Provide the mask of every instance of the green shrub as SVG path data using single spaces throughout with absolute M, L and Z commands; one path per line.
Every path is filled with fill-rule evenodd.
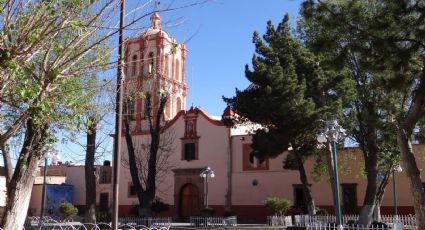
M 213 216 L 214 212 L 214 209 L 210 207 L 206 207 L 208 208 L 204 208 L 200 209 L 199 216 L 204 217 L 209 217 Z
M 161 201 L 159 198 L 155 198 L 151 205 L 151 210 L 153 213 L 157 213 L 164 212 L 169 210 L 169 205 Z M 135 204 L 131 206 L 130 210 L 130 214 L 134 216 L 139 216 L 139 209 L 140 205 L 139 204 Z
M 268 197 L 264 202 L 265 207 L 271 211 L 274 215 L 283 215 L 292 207 L 292 203 L 290 200 L 282 198 L 272 197 Z
M 226 217 L 235 216 L 235 212 L 232 210 L 225 210 L 224 213 L 224 217 Z
M 59 209 L 60 214 L 66 219 L 76 215 L 78 212 L 78 210 L 73 204 L 65 202 L 65 203 L 60 204 Z
M 323 216 L 328 215 L 328 212 L 324 209 L 320 208 L 316 208 L 316 215 Z
M 97 212 L 96 215 L 96 222 L 101 223 L 107 223 L 111 222 L 112 218 L 111 220 L 111 213 L 107 212 Z
M 139 204 L 135 204 L 131 206 L 130 210 L 130 214 L 136 217 L 139 216 Z

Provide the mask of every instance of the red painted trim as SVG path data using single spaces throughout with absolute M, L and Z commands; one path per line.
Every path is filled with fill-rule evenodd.
M 186 111 L 183 110 L 179 111 L 173 119 L 167 122 L 165 126 L 162 128 L 161 132 L 163 132 L 172 126 L 177 121 L 179 117 L 185 114 L 185 112 Z M 150 131 L 139 131 L 132 133 L 132 135 L 149 135 L 150 133 Z
M 204 118 L 205 118 L 211 123 L 217 126 L 225 126 L 223 122 L 220 121 L 222 120 L 217 120 L 211 117 L 206 112 L 199 108 L 195 108 L 194 110 L 198 111 L 200 114 L 204 116 Z

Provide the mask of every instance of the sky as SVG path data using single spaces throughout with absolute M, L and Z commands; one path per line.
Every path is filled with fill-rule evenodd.
M 180 43 L 185 43 L 188 51 L 186 63 L 186 81 L 189 88 L 187 98 L 187 110 L 193 105 L 199 107 L 211 115 L 220 116 L 227 105 L 222 101 L 222 96 L 231 97 L 235 94 L 235 88 L 245 89 L 249 84 L 244 75 L 245 65 L 250 63 L 255 50 L 252 40 L 253 32 L 257 31 L 261 35 L 265 33 L 267 20 L 271 20 L 276 27 L 287 12 L 290 17 L 290 21 L 293 27 L 295 26 L 300 6 L 302 0 L 210 0 L 204 4 L 176 10 L 160 12 L 170 6 L 175 8 L 197 0 L 159 0 L 160 4 L 158 8 L 163 22 L 162 28 L 170 33 Z M 56 148 L 62 161 L 71 161 L 81 164 L 83 163 L 85 150 L 80 146 L 72 143 L 61 136 Z M 128 15 L 125 22 L 131 22 L 135 17 L 152 12 L 155 0 L 127 0 L 126 11 Z M 98 164 L 104 159 L 111 160 L 113 139 L 107 135 L 113 132 L 113 119 L 111 119 L 109 127 L 99 130 L 98 136 L 105 151 L 104 155 L 99 159 Z M 130 30 L 125 31 L 125 36 L 130 37 L 143 32 L 149 24 L 149 17 L 145 17 L 141 23 Z M 84 132 L 78 137 L 78 142 L 84 145 L 85 141 Z M 108 71 L 108 77 L 115 78 L 116 70 Z M 149 3 L 149 7 L 140 7 Z
M 186 80 L 189 87 L 189 92 L 187 98 L 187 110 L 192 105 L 199 107 L 211 115 L 221 115 L 226 106 L 221 96 L 232 97 L 235 93 L 235 88 L 245 89 L 249 84 L 244 75 L 245 65 L 250 63 L 255 50 L 252 41 L 253 32 L 258 31 L 261 35 L 265 33 L 267 20 L 271 20 L 276 27 L 286 13 L 290 15 L 291 24 L 295 25 L 301 2 L 300 0 L 214 0 L 202 5 L 160 14 L 164 22 L 183 17 L 185 21 L 177 27 L 165 28 L 180 42 L 185 42 L 188 50 L 186 65 Z M 164 6 L 168 2 L 164 0 L 159 7 Z

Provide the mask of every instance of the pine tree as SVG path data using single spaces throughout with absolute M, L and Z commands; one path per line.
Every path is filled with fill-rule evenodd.
M 229 106 L 240 116 L 236 122 L 250 121 L 262 125 L 254 132 L 252 147 L 254 155 L 260 159 L 273 158 L 289 150 L 288 156 L 283 167 L 299 171 L 305 194 L 309 214 L 314 214 L 315 210 L 306 173 L 303 164 L 306 158 L 316 152 L 317 142 L 317 137 L 324 120 L 329 114 L 331 103 L 326 101 L 326 94 L 325 75 L 320 66 L 319 59 L 302 46 L 300 42 L 292 37 L 288 22 L 290 18 L 286 15 L 276 29 L 271 22 L 267 22 L 267 30 L 262 40 L 255 31 L 253 39 L 256 49 L 256 54 L 252 59 L 253 71 L 246 65 L 246 76 L 252 85 L 243 91 L 236 90 L 236 96 L 224 99 Z

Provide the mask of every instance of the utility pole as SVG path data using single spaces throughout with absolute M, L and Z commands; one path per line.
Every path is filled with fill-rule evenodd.
M 115 134 L 114 142 L 113 163 L 113 194 L 112 205 L 113 203 L 112 212 L 112 230 L 118 230 L 118 210 L 119 202 L 118 198 L 119 188 L 119 173 L 120 163 L 121 141 L 122 119 L 122 105 L 124 74 L 123 69 L 124 65 L 124 61 L 123 57 L 124 55 L 123 42 L 124 13 L 125 5 L 125 0 L 121 0 L 120 13 L 119 36 L 118 58 L 117 79 L 116 105 Z

